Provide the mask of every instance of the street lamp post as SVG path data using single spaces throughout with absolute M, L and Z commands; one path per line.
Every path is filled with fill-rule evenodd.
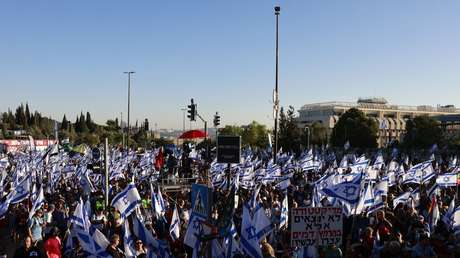
M 279 53 L 278 48 L 279 50 L 278 43 L 278 34 L 279 22 L 280 6 L 276 6 L 274 7 L 276 19 L 276 41 L 275 68 L 275 82 L 274 103 L 275 122 L 274 127 L 274 149 L 273 151 L 274 159 L 275 164 L 277 160 L 278 144 L 278 118 L 279 102 L 278 81 L 278 63 Z
M 136 72 L 132 71 L 128 71 L 130 72 L 125 72 L 123 73 L 128 74 L 128 105 L 127 122 L 127 146 L 129 146 L 130 130 L 130 84 L 131 74 L 133 74 Z

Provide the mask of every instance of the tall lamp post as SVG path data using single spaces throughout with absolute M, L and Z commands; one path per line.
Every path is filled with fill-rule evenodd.
M 130 71 L 128 72 L 124 72 L 124 74 L 128 74 L 128 105 L 127 122 L 127 144 L 125 145 L 129 146 L 130 130 L 130 86 L 131 74 L 132 74 L 136 73 L 134 71 Z
M 278 35 L 280 7 L 281 6 L 276 6 L 274 7 L 276 19 L 276 52 L 275 57 L 276 55 L 275 62 L 275 81 L 274 102 L 274 116 L 275 120 L 274 129 L 274 148 L 273 152 L 274 160 L 275 164 L 277 162 L 278 142 L 278 125 L 279 103 L 278 82 L 278 60 L 279 56 L 278 45 Z
M 310 129 L 307 125 L 305 128 L 305 129 L 307 132 L 307 150 L 311 149 L 309 148 L 310 146 Z

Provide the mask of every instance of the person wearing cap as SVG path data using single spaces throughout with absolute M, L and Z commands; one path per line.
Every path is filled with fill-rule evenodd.
M 421 234 L 419 240 L 419 241 L 414 247 L 412 250 L 412 258 L 437 258 L 437 255 L 434 250 L 432 245 L 430 243 L 430 239 L 428 235 L 426 234 Z

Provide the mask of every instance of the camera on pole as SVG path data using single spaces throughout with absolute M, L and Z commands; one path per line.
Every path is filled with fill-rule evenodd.
M 214 124 L 214 127 L 218 127 L 220 124 L 220 115 L 219 117 L 218 113 L 217 111 L 214 117 L 214 122 L 213 120 Z
M 194 101 L 192 97 L 191 101 L 191 105 L 188 105 L 188 112 L 187 110 L 188 114 L 187 117 L 191 120 L 189 121 L 194 121 L 196 120 L 195 115 L 196 117 L 196 104 L 194 104 Z

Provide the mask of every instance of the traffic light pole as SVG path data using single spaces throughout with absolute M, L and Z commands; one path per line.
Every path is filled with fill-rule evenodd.
M 198 113 L 198 111 L 196 114 L 204 124 L 205 137 L 206 147 L 206 156 L 207 160 L 209 156 L 209 143 L 207 141 L 207 121 L 202 118 Z

